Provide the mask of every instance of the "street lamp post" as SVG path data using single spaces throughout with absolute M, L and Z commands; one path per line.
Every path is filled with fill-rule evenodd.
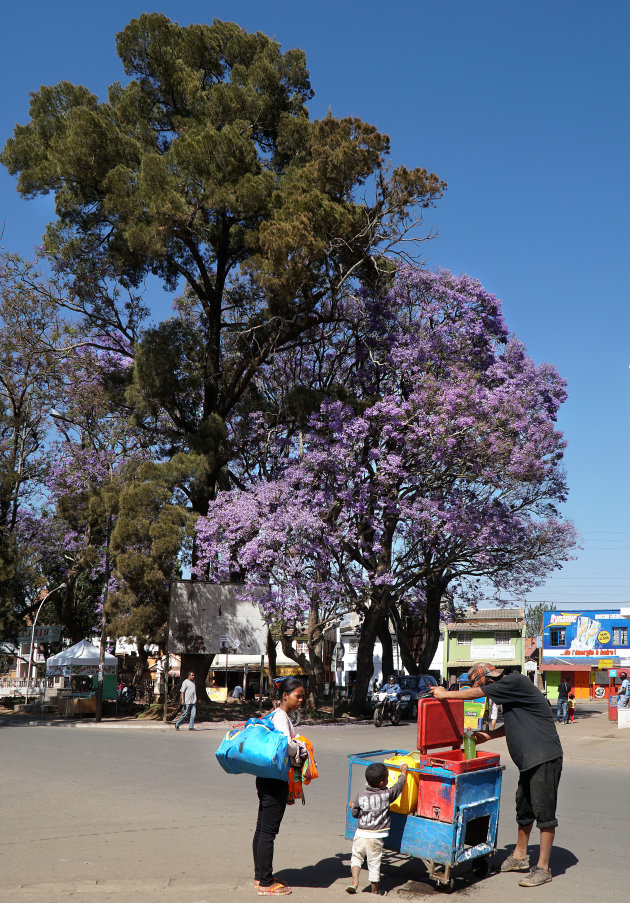
M 39 615 L 44 605 L 54 593 L 65 587 L 67 583 L 63 582 L 48 593 L 40 603 L 37 609 L 32 626 L 32 630 L 27 677 L 26 700 L 26 705 L 28 705 L 33 656 L 34 652 L 34 646 L 35 632 Z
M 95 721 L 100 723 L 102 716 L 103 691 L 104 677 L 104 664 L 105 648 L 107 636 L 107 618 L 106 609 L 108 598 L 108 591 L 110 572 L 110 541 L 112 516 L 110 511 L 108 515 L 106 537 L 105 568 L 105 583 L 102 608 L 101 629 L 99 652 L 98 681 L 96 700 L 96 708 Z

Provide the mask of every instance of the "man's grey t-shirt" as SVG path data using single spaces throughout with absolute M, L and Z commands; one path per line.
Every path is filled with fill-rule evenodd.
M 538 765 L 562 756 L 563 752 L 550 707 L 546 699 L 527 676 L 516 672 L 512 672 L 495 681 L 491 681 L 479 688 L 494 702 L 503 706 L 505 733 L 509 754 L 520 771 L 526 771 Z
M 192 704 L 196 704 L 197 698 L 195 684 L 188 679 L 183 681 L 179 692 L 184 694 L 184 704 L 188 705 Z

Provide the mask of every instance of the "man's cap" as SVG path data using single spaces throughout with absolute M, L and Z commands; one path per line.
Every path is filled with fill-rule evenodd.
M 470 669 L 467 676 L 471 686 L 478 687 L 485 683 L 487 677 L 494 678 L 500 678 L 503 674 L 503 669 L 494 667 L 493 665 L 487 662 L 479 662 Z

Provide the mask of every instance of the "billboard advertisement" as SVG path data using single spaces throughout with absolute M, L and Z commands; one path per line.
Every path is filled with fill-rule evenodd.
M 171 582 L 169 614 L 169 649 L 171 653 L 205 654 L 225 652 L 233 654 L 265 654 L 268 628 L 259 605 L 250 599 L 242 598 L 234 585 L 179 580 Z
M 630 657 L 630 647 L 628 640 L 630 621 L 620 615 L 619 610 L 605 610 L 601 611 L 573 611 L 569 612 L 549 611 L 545 612 L 543 618 L 542 653 L 543 662 L 556 659 L 572 664 L 587 664 L 591 662 L 594 667 L 610 667 Z

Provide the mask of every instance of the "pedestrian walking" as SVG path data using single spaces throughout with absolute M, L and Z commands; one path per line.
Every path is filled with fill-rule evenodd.
M 622 670 L 620 677 L 622 681 L 617 700 L 617 708 L 623 708 L 628 707 L 630 695 L 630 681 L 626 672 Z
M 195 683 L 195 674 L 192 671 L 188 673 L 187 679 L 183 681 L 180 690 L 180 701 L 183 708 L 182 713 L 175 724 L 175 729 L 178 731 L 182 723 L 189 717 L 189 730 L 195 730 L 196 703 L 197 699 Z
M 449 692 L 440 687 L 431 688 L 432 695 L 439 699 L 472 699 L 485 695 L 503 708 L 503 725 L 491 731 L 476 731 L 474 735 L 478 744 L 505 735 L 509 753 L 520 773 L 516 796 L 517 841 L 513 853 L 502 863 L 501 871 L 529 872 L 519 883 L 520 886 L 533 887 L 551 882 L 550 857 L 557 825 L 556 810 L 558 787 L 562 769 L 563 753 L 552 712 L 544 696 L 525 675 L 515 671 L 509 673 L 486 662 L 480 662 L 469 670 L 468 677 L 471 687 Z M 530 867 L 527 844 L 535 821 L 540 832 L 539 858 L 536 866 Z
M 573 723 L 574 721 L 576 706 L 574 693 L 570 693 L 568 698 L 567 717 L 567 723 Z
M 256 788 L 259 802 L 256 826 L 253 838 L 254 880 L 258 895 L 287 895 L 292 893 L 292 889 L 273 875 L 273 865 L 274 843 L 287 805 L 289 789 L 288 781 L 256 777 Z M 302 681 L 294 677 L 288 677 L 278 684 L 279 704 L 270 717 L 274 728 L 284 733 L 288 738 L 289 760 L 291 764 L 299 764 L 302 760 L 302 748 L 294 738 L 295 734 L 289 715 L 301 707 L 306 696 Z
M 556 715 L 558 723 L 566 723 L 567 719 L 568 696 L 571 690 L 571 687 L 566 677 L 564 677 L 559 685 L 558 690 L 557 708 Z

